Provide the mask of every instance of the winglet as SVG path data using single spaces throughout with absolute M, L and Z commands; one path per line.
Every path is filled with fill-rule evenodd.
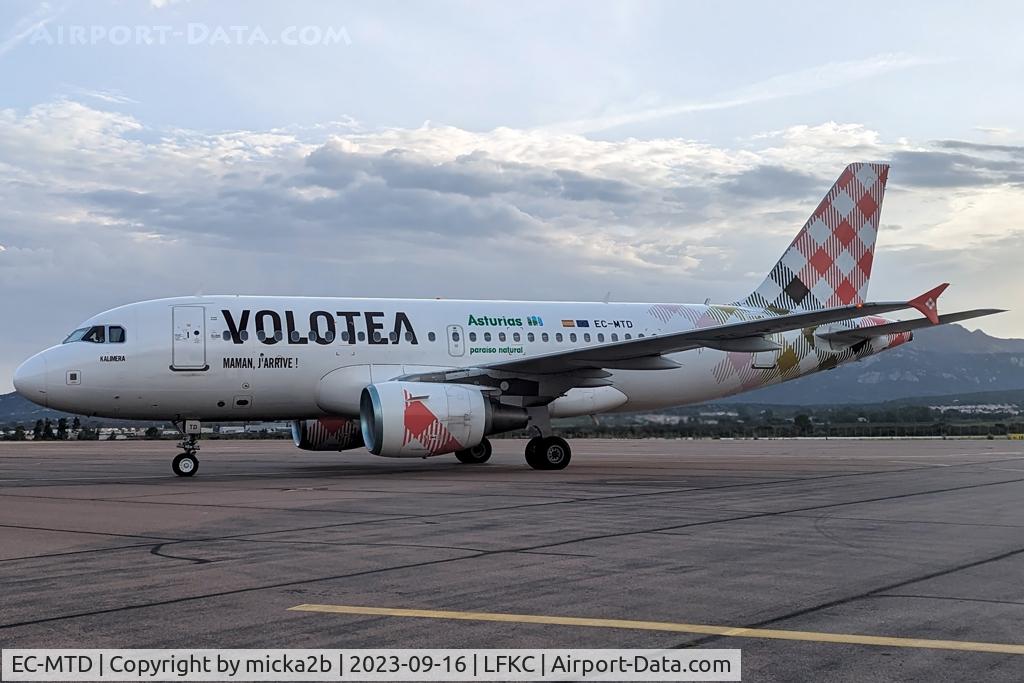
M 944 283 L 908 302 L 908 303 L 923 314 L 934 324 L 938 324 L 939 320 L 937 304 L 938 298 L 949 285 L 949 283 Z

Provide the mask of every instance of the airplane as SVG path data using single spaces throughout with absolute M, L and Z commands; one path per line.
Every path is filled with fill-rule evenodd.
M 865 302 L 889 166 L 877 163 L 854 163 L 846 167 L 761 284 L 748 295 L 729 304 L 706 304 L 330 298 L 231 295 L 166 298 L 119 306 L 84 321 L 60 343 L 29 358 L 15 370 L 14 385 L 19 394 L 40 405 L 73 413 L 114 418 L 170 420 L 183 435 L 172 469 L 180 477 L 198 472 L 198 437 L 203 421 L 291 420 L 295 446 L 308 451 L 339 451 L 365 446 L 374 456 L 427 457 L 453 453 L 463 464 L 485 463 L 493 452 L 487 436 L 526 429 L 525 461 L 537 470 L 560 470 L 571 462 L 571 446 L 552 432 L 551 418 L 646 410 L 708 401 L 826 370 L 911 342 L 913 330 L 998 313 L 1000 309 L 979 309 L 939 315 L 937 302 L 947 283 L 909 300 Z M 898 322 L 881 316 L 899 310 L 917 310 L 923 317 Z

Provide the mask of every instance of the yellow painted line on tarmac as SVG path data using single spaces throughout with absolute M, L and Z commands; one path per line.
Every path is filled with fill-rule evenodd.
M 480 621 L 656 631 L 748 638 L 773 639 L 842 644 L 981 652 L 1024 655 L 1024 644 L 994 643 L 818 632 L 737 627 L 665 622 L 519 614 L 395 608 L 320 604 L 303 604 L 288 609 L 294 611 L 357 615 Z

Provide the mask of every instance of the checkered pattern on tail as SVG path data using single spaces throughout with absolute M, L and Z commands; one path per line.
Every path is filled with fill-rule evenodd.
M 884 164 L 855 163 L 847 166 L 762 284 L 738 305 L 753 308 L 765 308 L 779 311 L 812 310 L 861 303 L 865 301 L 871 270 L 876 236 L 889 166 Z

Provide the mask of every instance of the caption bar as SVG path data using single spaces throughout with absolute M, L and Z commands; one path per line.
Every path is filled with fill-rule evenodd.
M 2 653 L 2 681 L 367 681 L 541 681 L 548 680 L 607 681 L 741 681 L 741 655 L 739 649 L 648 650 L 641 649 L 196 649 L 3 649 Z

